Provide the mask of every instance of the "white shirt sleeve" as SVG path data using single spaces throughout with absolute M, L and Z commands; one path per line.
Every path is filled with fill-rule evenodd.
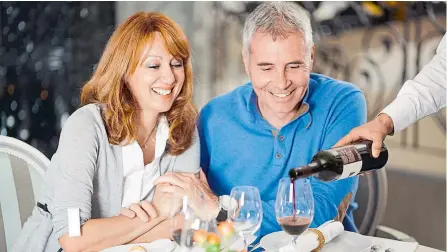
M 418 120 L 423 118 L 438 111 L 446 106 L 446 38 L 447 34 L 445 34 L 436 51 L 436 54 L 428 64 L 424 66 L 422 70 L 415 76 L 413 80 L 407 80 L 398 94 L 395 100 L 384 109 L 381 113 L 384 113 L 388 115 L 392 118 L 394 125 L 394 132 L 398 132 L 401 131 Z

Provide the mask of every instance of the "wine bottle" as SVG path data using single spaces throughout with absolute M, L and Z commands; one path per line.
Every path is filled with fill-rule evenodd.
M 388 151 L 384 144 L 382 144 L 381 152 L 377 158 L 374 158 L 371 153 L 372 141 L 362 141 L 353 144 L 321 151 L 314 155 L 310 164 L 292 169 L 288 172 L 291 179 L 296 179 L 308 177 L 313 175 L 317 178 L 324 181 L 329 181 L 338 180 L 354 176 L 364 172 L 382 168 L 386 163 L 388 159 Z

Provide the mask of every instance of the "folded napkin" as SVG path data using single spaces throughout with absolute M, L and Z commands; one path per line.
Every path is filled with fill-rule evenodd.
M 280 249 L 279 252 L 309 252 L 319 247 L 319 238 L 317 234 L 308 230 L 297 238 L 296 245 L 290 243 Z M 325 243 L 329 242 L 344 231 L 344 227 L 342 223 L 338 221 L 331 220 L 316 228 L 323 234 Z

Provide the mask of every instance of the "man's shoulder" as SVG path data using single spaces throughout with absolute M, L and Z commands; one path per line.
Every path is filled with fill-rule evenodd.
M 335 79 L 321 74 L 311 73 L 310 89 L 316 93 L 321 93 L 342 94 L 351 93 L 362 92 L 357 86 L 352 83 L 346 81 Z
M 245 106 L 250 98 L 250 95 L 253 89 L 250 82 L 240 86 L 229 92 L 215 97 L 210 100 L 201 110 L 201 114 L 206 114 L 211 113 L 216 110 L 221 115 L 227 112 L 232 113 L 236 110 L 238 110 L 242 107 Z
M 326 108 L 328 109 L 335 104 L 339 104 L 341 102 L 350 102 L 355 101 L 362 102 L 365 98 L 363 93 L 358 87 L 353 84 L 349 82 L 335 79 L 324 75 L 318 74 L 311 74 L 311 80 L 309 84 L 309 97 L 308 102 L 319 107 Z

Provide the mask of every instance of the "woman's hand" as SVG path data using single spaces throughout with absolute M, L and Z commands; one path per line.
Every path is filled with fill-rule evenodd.
M 148 222 L 149 218 L 153 219 L 157 217 L 158 215 L 156 210 L 152 204 L 148 201 L 144 200 L 139 203 L 134 203 L 129 206 L 129 208 L 122 208 L 119 214 L 127 217 L 131 219 L 137 217 L 144 222 Z
M 218 201 L 218 197 L 214 195 L 209 186 L 206 177 L 201 170 L 198 178 L 195 174 L 187 173 L 175 173 L 169 172 L 158 178 L 153 184 L 159 185 L 163 184 L 164 186 L 160 188 L 161 192 L 176 196 L 181 200 L 185 195 L 188 199 L 188 204 L 197 215 L 202 218 L 215 218 L 219 212 Z

